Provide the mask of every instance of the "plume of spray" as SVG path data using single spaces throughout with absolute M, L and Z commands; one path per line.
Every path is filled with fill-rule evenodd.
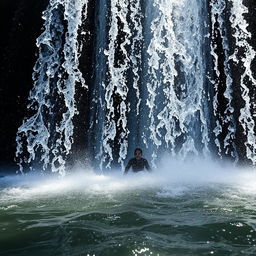
M 255 194 L 256 174 L 250 169 L 243 169 L 235 167 L 229 163 L 224 163 L 214 162 L 210 160 L 192 159 L 184 162 L 177 159 L 175 160 L 164 156 L 159 167 L 151 172 L 130 173 L 124 176 L 119 172 L 109 172 L 108 175 L 96 174 L 91 169 L 77 169 L 61 178 L 50 175 L 40 175 L 35 173 L 31 173 L 27 175 L 6 176 L 0 180 L 2 189 L 4 187 L 0 194 L 0 199 L 1 203 L 11 201 L 13 205 L 17 201 L 54 197 L 59 195 L 66 196 L 75 193 L 88 197 L 101 195 L 120 196 L 124 194 L 136 192 L 145 191 L 166 197 L 177 197 L 203 187 L 211 188 L 211 184 L 215 188 L 219 186 L 238 189 L 242 193 L 248 193 Z M 5 186 L 2 186 L 4 182 Z

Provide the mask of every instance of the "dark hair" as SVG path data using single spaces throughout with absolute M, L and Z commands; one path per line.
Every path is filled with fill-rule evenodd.
M 136 151 L 140 151 L 142 156 L 142 149 L 140 148 L 136 148 L 134 151 L 134 155 L 136 155 Z

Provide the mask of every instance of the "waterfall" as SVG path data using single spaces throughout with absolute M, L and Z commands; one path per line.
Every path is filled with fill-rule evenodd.
M 83 12 L 87 11 L 86 2 L 82 1 L 56 0 L 51 0 L 47 9 L 43 14 L 43 19 L 45 20 L 44 31 L 37 40 L 37 45 L 39 48 L 39 56 L 34 68 L 33 78 L 34 82 L 34 86 L 30 93 L 29 98 L 30 103 L 28 107 L 32 111 L 32 116 L 24 120 L 23 124 L 19 127 L 17 135 L 17 150 L 16 155 L 20 160 L 19 164 L 30 163 L 33 161 L 41 162 L 44 170 L 50 165 L 52 170 L 64 175 L 65 169 L 65 156 L 69 154 L 71 148 L 73 132 L 73 124 L 72 120 L 77 111 L 74 99 L 76 85 L 85 86 L 82 74 L 79 70 L 78 65 L 79 52 L 77 38 L 79 27 L 82 21 Z M 24 154 L 22 143 L 26 144 L 26 149 L 28 157 L 20 156 Z
M 141 147 L 154 167 L 163 154 L 182 159 L 193 156 L 210 156 L 227 157 L 235 162 L 247 160 L 256 165 L 255 116 L 255 75 L 252 68 L 252 63 L 255 58 L 255 50 L 250 42 L 251 34 L 248 30 L 248 24 L 244 16 L 249 11 L 241 0 L 212 0 L 208 1 L 192 0 L 96 0 L 94 9 L 90 8 L 90 0 L 50 0 L 47 9 L 42 15 L 45 21 L 43 32 L 37 41 L 39 52 L 33 75 L 34 85 L 29 97 L 28 114 L 17 133 L 17 150 L 16 155 L 21 168 L 26 165 L 37 168 L 49 169 L 64 175 L 68 157 L 72 150 L 75 123 L 74 119 L 78 114 L 78 106 L 90 106 L 88 117 L 78 116 L 88 123 L 88 129 L 83 129 L 88 141 L 84 147 L 90 158 L 90 163 L 97 169 L 124 168 L 128 157 L 132 156 L 135 147 Z M 81 67 L 86 54 L 83 45 L 89 35 L 93 35 L 93 47 L 86 50 L 92 52 L 93 60 Z M 77 88 L 85 87 L 88 93 L 86 102 L 76 99 Z M 87 69 L 93 71 L 87 78 L 83 72 Z M 90 26 L 84 25 L 91 18 Z
M 233 35 L 232 35 L 235 39 L 235 44 L 237 45 L 237 49 L 235 49 L 231 57 L 234 62 L 242 68 L 242 73 L 240 78 L 240 82 L 242 94 L 241 95 L 244 102 L 244 106 L 240 110 L 239 122 L 240 122 L 243 128 L 246 139 L 245 143 L 246 151 L 246 155 L 247 159 L 251 160 L 254 166 L 256 163 L 256 135 L 255 137 L 256 130 L 255 123 L 256 119 L 255 96 L 255 87 L 256 85 L 255 72 L 253 76 L 252 68 L 252 61 L 255 59 L 256 55 L 255 49 L 250 45 L 249 40 L 252 35 L 247 29 L 248 25 L 244 18 L 244 14 L 248 13 L 248 9 L 243 5 L 242 0 L 238 1 L 233 1 L 232 4 L 230 21 L 233 29 Z
M 255 117 L 253 114 L 255 107 L 254 103 L 255 87 L 255 79 L 252 70 L 252 62 L 255 58 L 255 51 L 250 44 L 251 33 L 247 29 L 248 24 L 243 16 L 248 12 L 248 8 L 243 5 L 243 1 L 228 1 L 222 0 L 214 1 L 210 2 L 211 8 L 211 13 L 212 35 L 213 39 L 211 43 L 211 52 L 214 62 L 214 67 L 216 78 L 213 84 L 215 89 L 214 102 L 214 114 L 216 118 L 216 125 L 214 131 L 216 137 L 215 142 L 218 148 L 218 153 L 220 157 L 224 155 L 230 155 L 237 163 L 239 156 L 237 151 L 236 138 L 238 126 L 242 126 L 243 132 L 245 136 L 244 143 L 246 150 L 246 158 L 252 161 L 254 166 L 256 158 L 255 145 L 256 147 L 255 134 Z M 239 103 L 234 100 L 234 90 L 236 85 L 239 88 L 241 97 Z M 236 117 L 235 110 L 237 104 L 245 105 L 239 109 L 239 117 Z M 219 58 L 218 53 L 222 50 L 223 64 L 219 65 Z M 233 77 L 237 71 L 242 74 L 238 78 L 236 84 Z M 216 43 L 216 40 L 221 40 L 221 46 Z M 224 137 L 221 142 L 219 137 Z
M 214 114 L 216 118 L 216 125 L 213 131 L 215 135 L 215 143 L 218 149 L 218 153 L 220 157 L 225 154 L 230 154 L 237 161 L 237 152 L 236 146 L 234 141 L 236 129 L 236 126 L 233 114 L 234 110 L 232 104 L 233 96 L 233 91 L 232 87 L 233 81 L 231 74 L 230 59 L 230 47 L 229 45 L 227 28 L 225 22 L 225 13 L 227 10 L 227 5 L 224 0 L 210 2 L 211 8 L 211 27 L 212 31 L 211 32 L 212 38 L 215 38 L 217 41 L 218 34 L 221 38 L 221 48 L 223 52 L 223 67 L 219 67 L 219 60 L 218 51 L 219 51 L 217 43 L 211 40 L 211 52 L 213 59 L 214 69 L 216 76 L 215 82 L 213 82 L 214 88 L 214 94 L 213 100 L 214 110 Z M 225 128 L 227 130 L 222 146 L 219 138 L 224 131 Z M 222 75 L 224 76 L 224 83 L 227 88 L 220 90 Z M 223 98 L 222 102 L 218 102 L 220 97 Z M 225 104 L 225 106 L 220 106 L 220 104 Z M 219 108 L 223 108 L 223 111 L 219 110 Z
M 152 140 L 147 143 L 154 145 L 153 153 L 153 157 L 157 157 L 157 152 L 159 147 L 163 147 L 165 151 L 170 151 L 172 155 L 180 155 L 183 157 L 190 153 L 197 155 L 200 152 L 208 152 L 208 126 L 206 121 L 207 117 L 206 107 L 207 105 L 206 93 L 204 89 L 205 80 L 204 75 L 206 71 L 203 58 L 204 52 L 204 19 L 207 15 L 206 10 L 200 1 L 194 1 L 192 4 L 188 1 L 158 1 L 157 5 L 154 2 L 155 16 L 150 26 L 152 36 L 147 51 L 148 55 L 148 80 L 146 85 L 148 93 L 147 102 L 149 109 L 149 118 L 150 120 L 148 137 Z

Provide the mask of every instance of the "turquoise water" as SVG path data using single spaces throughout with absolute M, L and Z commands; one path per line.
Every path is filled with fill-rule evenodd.
M 150 174 L 143 174 L 123 176 L 119 174 L 99 175 L 91 173 L 78 173 L 61 178 L 37 175 L 19 176 L 7 176 L 0 178 L 0 255 L 82 255 L 86 256 L 113 255 L 177 255 L 181 256 L 190 255 L 216 255 L 220 256 L 231 255 L 256 255 L 256 174 L 251 170 L 229 170 L 223 174 L 223 170 L 202 170 L 192 172 L 179 168 L 175 171 L 168 173 L 164 170 Z

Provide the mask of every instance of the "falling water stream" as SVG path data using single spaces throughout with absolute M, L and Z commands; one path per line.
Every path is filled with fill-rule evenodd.
M 0 185 L 0 255 L 10 256 L 41 255 L 113 256 L 148 255 L 199 256 L 208 255 L 227 256 L 256 255 L 256 180 L 254 167 L 256 163 L 255 108 L 255 72 L 253 68 L 256 54 L 247 17 L 250 7 L 249 1 L 233 0 L 50 0 L 42 16 L 44 20 L 43 32 L 37 39 L 38 57 L 33 70 L 33 87 L 30 92 L 27 114 L 17 132 L 17 147 L 16 156 L 22 175 L 10 175 L 1 170 Z M 153 168 L 153 173 L 140 173 L 123 176 L 122 172 L 135 147 L 140 147 Z M 236 167 L 245 162 L 245 167 Z

